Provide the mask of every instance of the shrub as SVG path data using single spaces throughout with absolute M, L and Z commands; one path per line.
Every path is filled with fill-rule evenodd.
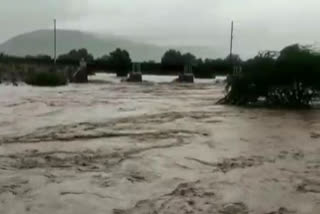
M 68 82 L 67 78 L 65 74 L 61 72 L 56 72 L 44 71 L 42 72 L 34 72 L 28 73 L 28 74 L 25 81 L 28 84 L 36 86 L 47 86 L 52 87 L 66 85 Z
M 260 100 L 265 100 L 264 104 L 275 106 L 294 107 L 294 108 L 311 106 L 314 99 L 319 99 L 320 91 L 320 86 L 319 82 L 320 76 L 320 57 L 319 53 L 313 51 L 307 47 L 296 45 L 285 47 L 278 55 L 271 52 L 260 54 L 254 58 L 242 63 L 243 71 L 229 76 L 227 80 L 227 95 L 217 103 L 225 104 L 242 105 L 258 104 Z

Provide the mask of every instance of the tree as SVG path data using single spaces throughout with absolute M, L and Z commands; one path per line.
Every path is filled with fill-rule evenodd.
M 161 60 L 161 64 L 165 67 L 183 67 L 184 63 L 184 59 L 180 51 L 175 50 L 171 49 L 171 50 L 166 51 L 162 58 Z
M 196 65 L 198 61 L 196 57 L 192 54 L 191 53 L 187 53 L 183 54 L 179 51 L 171 49 L 166 52 L 165 53 L 162 58 L 161 61 L 162 68 L 165 70 L 177 70 L 181 71 L 183 70 L 185 65 L 190 65 L 194 66 Z
M 197 63 L 197 59 L 194 55 L 190 53 L 187 53 L 182 55 L 182 60 L 185 66 L 186 65 L 196 65 Z
M 219 74 L 221 75 L 225 75 L 229 73 L 230 73 L 230 64 L 227 60 L 221 59 L 206 59 L 204 60 L 198 59 L 194 68 L 194 73 L 197 78 L 212 78 Z
M 81 61 L 79 60 L 83 59 L 88 62 L 93 61 L 94 59 L 93 55 L 88 52 L 87 49 L 83 48 L 82 49 L 76 50 L 71 50 L 69 53 L 60 55 L 58 58 L 58 60 L 75 61 Z
M 314 98 L 319 98 L 320 94 L 320 86 L 319 82 L 320 76 L 320 54 L 310 49 L 310 47 L 302 46 L 295 44 L 284 48 L 280 53 L 267 51 L 259 53 L 257 56 L 242 63 L 243 68 L 243 72 L 239 74 L 229 76 L 227 82 L 228 93 L 221 103 L 243 105 L 257 102 L 259 97 L 264 97 L 267 104 L 290 107 L 304 107 L 309 106 Z
M 116 71 L 118 77 L 119 76 L 127 76 L 128 73 L 131 67 L 132 62 L 130 56 L 130 55 L 126 50 L 122 50 L 118 48 L 114 51 L 110 53 L 110 55 L 107 59 L 107 61 L 109 65 L 112 69 Z

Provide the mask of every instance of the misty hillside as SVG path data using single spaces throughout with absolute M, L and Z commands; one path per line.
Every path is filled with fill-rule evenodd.
M 57 30 L 57 55 L 69 52 L 72 49 L 87 48 L 96 58 L 109 53 L 117 48 L 120 48 L 128 50 L 133 60 L 139 61 L 148 60 L 153 60 L 160 61 L 161 57 L 169 47 L 166 47 L 153 45 L 130 41 L 126 39 L 114 36 L 103 36 L 79 31 L 67 30 Z M 0 44 L 0 51 L 10 55 L 22 56 L 44 54 L 53 56 L 53 34 L 52 30 L 41 30 L 28 33 L 22 34 L 10 39 L 2 44 Z M 217 55 L 213 49 L 205 47 L 170 47 L 171 48 L 175 48 L 184 52 L 188 51 L 199 57 L 216 57 Z

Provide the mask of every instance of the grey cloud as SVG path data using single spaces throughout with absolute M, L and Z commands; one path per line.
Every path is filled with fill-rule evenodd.
M 55 18 L 63 20 L 72 20 L 77 19 L 82 16 L 86 9 L 87 0 L 1 0 L 0 13 L 0 23 L 1 29 L 0 38 L 0 42 L 5 40 L 12 36 L 25 32 L 36 30 L 38 29 L 52 27 L 53 19 Z M 81 4 L 81 7 L 77 6 Z
M 246 57 L 251 56 L 261 49 L 278 49 L 293 42 L 312 43 L 319 41 L 320 37 L 320 30 L 314 26 L 320 19 L 319 9 L 320 4 L 319 0 L 226 0 L 111 0 L 30 0 L 26 1 L 16 0 L 3 0 L 0 10 L 2 32 L 0 36 L 0 42 L 15 34 L 42 28 L 47 28 L 51 26 L 53 17 L 57 18 L 59 27 L 106 33 L 110 33 L 148 42 L 166 45 L 203 45 L 216 47 L 222 49 L 227 53 L 230 31 L 230 21 L 235 19 L 235 51 Z

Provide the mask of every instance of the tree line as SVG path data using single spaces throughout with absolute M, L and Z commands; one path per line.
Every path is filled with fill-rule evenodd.
M 144 74 L 169 75 L 175 75 L 178 73 L 183 71 L 185 65 L 192 65 L 194 74 L 198 78 L 211 78 L 218 74 L 229 74 L 231 66 L 229 58 L 221 59 L 204 59 L 198 58 L 191 53 L 182 53 L 179 51 L 172 49 L 165 52 L 161 59 L 161 62 L 149 61 L 140 62 L 141 72 Z M 89 70 L 102 70 L 108 72 L 116 72 L 120 76 L 125 76 L 131 70 L 133 62 L 128 51 L 120 49 L 117 49 L 101 57 L 94 58 L 93 54 L 89 53 L 87 49 L 83 48 L 76 50 L 74 49 L 67 53 L 58 56 L 57 60 L 57 64 L 64 65 L 78 65 L 80 60 L 83 59 L 87 62 Z M 0 62 L 10 62 L 14 63 L 17 62 L 46 64 L 53 63 L 53 59 L 47 55 L 30 56 L 22 57 L 17 57 L 0 54 Z
M 194 72 L 195 76 L 199 78 L 211 78 L 218 74 L 229 74 L 231 66 L 230 61 L 228 56 L 224 59 L 207 59 L 203 60 L 190 53 L 184 53 L 184 54 L 179 51 L 172 49 L 166 51 L 162 57 L 160 63 L 153 61 L 149 61 L 139 62 L 141 66 L 141 72 L 145 74 L 170 75 L 175 75 L 178 73 L 183 71 L 185 65 L 192 65 Z M 95 70 L 102 68 L 106 68 L 111 71 L 115 71 L 119 76 L 125 76 L 132 67 L 133 62 L 128 51 L 120 49 L 116 49 L 116 50 L 108 54 L 98 58 L 94 59 L 93 55 L 89 53 L 86 49 L 80 49 L 78 50 L 73 50 L 66 54 L 64 54 L 58 57 L 58 61 L 65 62 L 79 61 L 82 58 L 86 60 L 89 64 L 89 67 Z M 239 57 L 235 55 L 235 58 L 240 59 Z

